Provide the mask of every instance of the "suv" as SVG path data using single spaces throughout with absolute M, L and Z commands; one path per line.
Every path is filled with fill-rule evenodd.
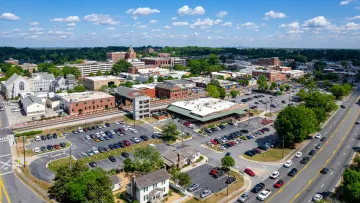
M 99 151 L 96 147 L 92 147 L 92 149 L 90 150 L 92 150 L 94 154 L 98 154 L 99 152 Z
M 265 184 L 263 183 L 259 183 L 257 184 L 253 187 L 251 191 L 254 193 L 257 193 L 265 187 Z
M 298 170 L 296 168 L 292 168 L 288 173 L 288 175 L 293 177 L 294 176 L 297 174 Z
M 128 140 L 124 140 L 123 142 L 125 146 L 130 146 L 131 144 Z
M 308 160 L 309 162 L 309 157 L 305 156 L 307 157 L 303 157 L 303 158 L 300 162 L 300 163 L 305 164 L 307 164 Z

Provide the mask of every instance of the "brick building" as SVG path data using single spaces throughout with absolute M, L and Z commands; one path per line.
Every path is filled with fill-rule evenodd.
M 108 52 L 106 53 L 107 59 L 113 61 L 113 63 L 115 63 L 120 60 L 125 59 L 135 59 L 136 57 L 136 53 L 132 47 L 131 44 L 127 52 Z
M 96 76 L 92 77 L 84 77 L 83 80 L 83 84 L 86 89 L 91 90 L 99 90 L 102 86 L 106 86 L 109 87 L 112 85 L 120 86 L 119 85 L 119 84 L 125 82 L 125 79 L 120 77 L 114 76 Z
M 81 92 L 77 93 L 64 93 L 56 94 L 55 96 L 60 99 L 60 107 L 62 107 L 66 113 L 70 115 L 74 115 L 93 112 L 100 111 L 102 111 L 106 109 L 110 109 L 115 107 L 115 97 L 111 95 L 107 94 L 103 92 Z
M 156 88 L 156 96 L 159 98 L 161 98 L 178 99 L 190 97 L 192 96 L 192 92 L 191 88 L 189 88 L 182 86 L 180 88 L 180 86 L 165 84 L 157 84 L 155 90 Z
M 273 71 L 255 70 L 253 71 L 252 72 L 252 76 L 256 78 L 257 78 L 261 75 L 264 75 L 267 79 L 269 82 L 273 82 L 286 80 L 286 75 L 282 73 L 279 71 Z
M 149 53 L 154 53 L 155 51 L 153 48 L 149 47 L 150 48 L 145 48 L 144 51 L 144 53 L 151 54 Z
M 140 60 L 146 63 L 144 64 L 146 65 L 155 65 L 161 67 L 165 66 L 169 66 L 171 65 L 170 62 L 169 58 L 159 58 L 149 57 L 145 57 Z
M 257 65 L 272 66 L 281 66 L 285 63 L 283 61 L 279 61 L 281 60 L 277 57 L 273 57 L 271 58 L 259 58 L 257 61 Z
M 144 87 L 138 88 L 131 88 L 119 86 L 115 92 L 116 102 L 119 106 L 128 106 L 132 104 L 134 98 L 138 96 L 147 96 L 151 98 L 155 98 L 156 96 L 155 92 L 155 88 L 148 88 Z
M 169 53 L 158 53 L 158 57 L 165 58 L 167 58 L 171 56 L 171 54 Z
M 19 65 L 19 61 L 12 58 L 7 59 L 9 60 L 4 60 L 4 63 L 16 65 Z

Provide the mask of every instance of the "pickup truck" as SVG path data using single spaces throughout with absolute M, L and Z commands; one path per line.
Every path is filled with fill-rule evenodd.
M 262 191 L 257 197 L 257 199 L 262 201 L 266 199 L 271 193 L 272 192 L 268 189 L 266 189 Z

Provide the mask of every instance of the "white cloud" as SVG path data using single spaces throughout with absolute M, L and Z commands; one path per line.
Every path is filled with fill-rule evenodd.
M 77 16 L 69 16 L 65 18 L 55 18 L 50 20 L 50 21 L 55 22 L 68 22 L 70 23 L 75 22 L 79 22 L 80 20 L 81 19 Z
M 158 20 L 151 20 L 149 21 L 151 24 L 155 24 L 159 22 Z
M 57 31 L 49 31 L 48 34 L 51 35 L 57 35 L 55 36 L 62 35 L 70 35 L 75 34 L 71 32 Z
M 359 30 L 360 28 L 360 24 L 357 24 L 353 22 L 349 22 L 351 23 L 347 23 L 345 26 L 346 30 Z
M 161 12 L 157 9 L 153 9 L 146 7 L 140 7 L 136 9 L 131 8 L 126 11 L 127 14 L 130 14 L 133 19 L 139 18 L 137 17 L 139 16 L 148 16 L 152 14 L 159 13 Z
M 112 31 L 117 29 L 114 27 L 109 27 L 108 30 L 111 31 Z
M 71 27 L 75 27 L 76 25 L 76 23 L 68 23 L 67 26 Z
M 177 12 L 179 16 L 180 15 L 201 15 L 205 14 L 206 11 L 205 10 L 202 6 L 197 6 L 193 9 L 188 6 L 189 5 L 184 5 L 183 7 L 179 8 Z
M 29 25 L 32 26 L 38 26 L 39 24 L 39 22 L 30 22 Z
M 86 21 L 92 22 L 97 25 L 99 24 L 104 25 L 115 25 L 120 23 L 121 22 L 117 21 L 108 15 L 100 14 L 92 14 L 90 15 L 86 15 L 84 18 L 85 22 Z
M 265 12 L 265 16 L 264 19 L 267 20 L 271 18 L 285 18 L 286 16 L 285 14 L 280 12 L 276 12 L 272 10 L 270 11 L 266 13 Z
M 218 24 L 222 22 L 222 20 L 218 19 L 217 18 L 214 22 L 214 24 Z
M 21 18 L 12 13 L 3 13 L 0 17 L 1 20 L 15 21 L 20 19 Z
M 96 36 L 97 35 L 96 32 L 93 32 L 92 34 L 91 32 L 91 36 Z
M 222 18 L 229 13 L 226 11 L 220 11 L 217 15 L 216 13 L 216 17 L 221 18 Z
M 221 21 L 220 19 L 219 21 L 217 20 L 215 21 L 208 18 L 207 18 L 203 20 L 199 19 L 197 19 L 194 23 L 190 25 L 190 28 L 199 28 L 203 29 L 211 27 L 216 24 L 220 23 Z
M 190 24 L 187 22 L 173 22 L 173 24 L 171 25 L 176 26 L 187 26 Z
M 162 30 L 160 29 L 152 29 L 152 32 L 160 32 Z
M 33 27 L 28 30 L 31 32 L 36 32 L 44 30 L 42 29 L 44 28 Z
M 141 25 L 137 27 L 141 29 L 143 28 L 147 28 L 147 26 L 145 25 Z
M 70 27 L 66 29 L 66 30 L 70 31 L 75 29 Z
M 172 17 L 171 19 L 172 21 L 177 20 L 177 17 Z
M 355 16 L 351 18 L 347 18 L 347 20 L 356 20 L 360 19 L 360 15 L 356 16 Z
M 232 22 L 227 22 L 221 25 L 223 27 L 231 27 L 232 26 Z
M 347 5 L 351 3 L 351 2 L 355 2 L 357 0 L 343 0 L 345 1 L 341 1 L 340 4 L 341 5 Z
M 14 32 L 20 32 L 22 30 L 18 28 L 17 28 L 12 31 Z
M 259 26 L 252 22 L 248 22 L 241 25 L 241 26 L 246 28 L 249 29 L 257 30 L 259 27 Z
M 193 36 L 199 36 L 200 34 L 196 32 L 195 33 L 194 31 Z
M 330 25 L 330 22 L 323 16 L 319 16 L 315 17 L 311 19 L 305 21 L 303 25 L 304 27 L 309 28 L 322 28 L 326 27 Z
M 208 36 L 207 39 L 211 40 L 213 38 L 210 36 Z
M 294 22 L 287 24 L 283 24 L 278 27 L 282 28 L 286 28 L 287 29 L 287 33 L 292 34 L 296 34 L 303 33 L 303 29 L 302 31 L 299 23 L 300 22 L 295 21 Z
M 168 29 L 172 28 L 169 26 L 164 26 L 164 28 Z

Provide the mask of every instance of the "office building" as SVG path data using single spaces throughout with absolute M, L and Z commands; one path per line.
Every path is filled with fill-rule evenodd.
M 120 60 L 125 59 L 135 59 L 136 57 L 136 53 L 132 47 L 131 44 L 127 52 L 108 52 L 106 53 L 107 59 L 113 63 L 115 63 Z
M 46 92 L 53 91 L 53 87 L 52 86 L 55 80 L 55 78 L 53 74 L 45 73 L 46 72 L 42 72 L 40 73 L 33 73 L 32 78 L 31 78 L 28 80 L 30 85 L 30 91 L 37 92 Z
M 89 61 L 84 62 L 86 63 L 78 64 L 73 64 L 68 66 L 72 67 L 76 67 L 80 70 L 81 74 L 82 77 L 89 76 L 90 73 L 96 74 L 99 70 L 103 73 L 107 72 L 106 71 L 110 72 L 112 68 L 113 64 L 112 62 L 105 62 Z
M 125 79 L 121 77 L 115 76 L 111 76 L 103 76 L 85 77 L 83 79 L 83 84 L 86 89 L 91 90 L 99 90 L 102 86 L 106 86 L 109 87 L 113 85 L 119 86 L 121 82 L 122 83 L 125 82 Z
M 133 99 L 133 104 L 132 102 L 133 108 L 133 119 L 136 120 L 143 119 L 147 117 L 150 117 L 150 102 L 151 98 L 148 96 L 135 96 Z
M 19 61 L 12 58 L 7 59 L 9 60 L 4 60 L 4 63 L 16 65 L 19 65 Z

